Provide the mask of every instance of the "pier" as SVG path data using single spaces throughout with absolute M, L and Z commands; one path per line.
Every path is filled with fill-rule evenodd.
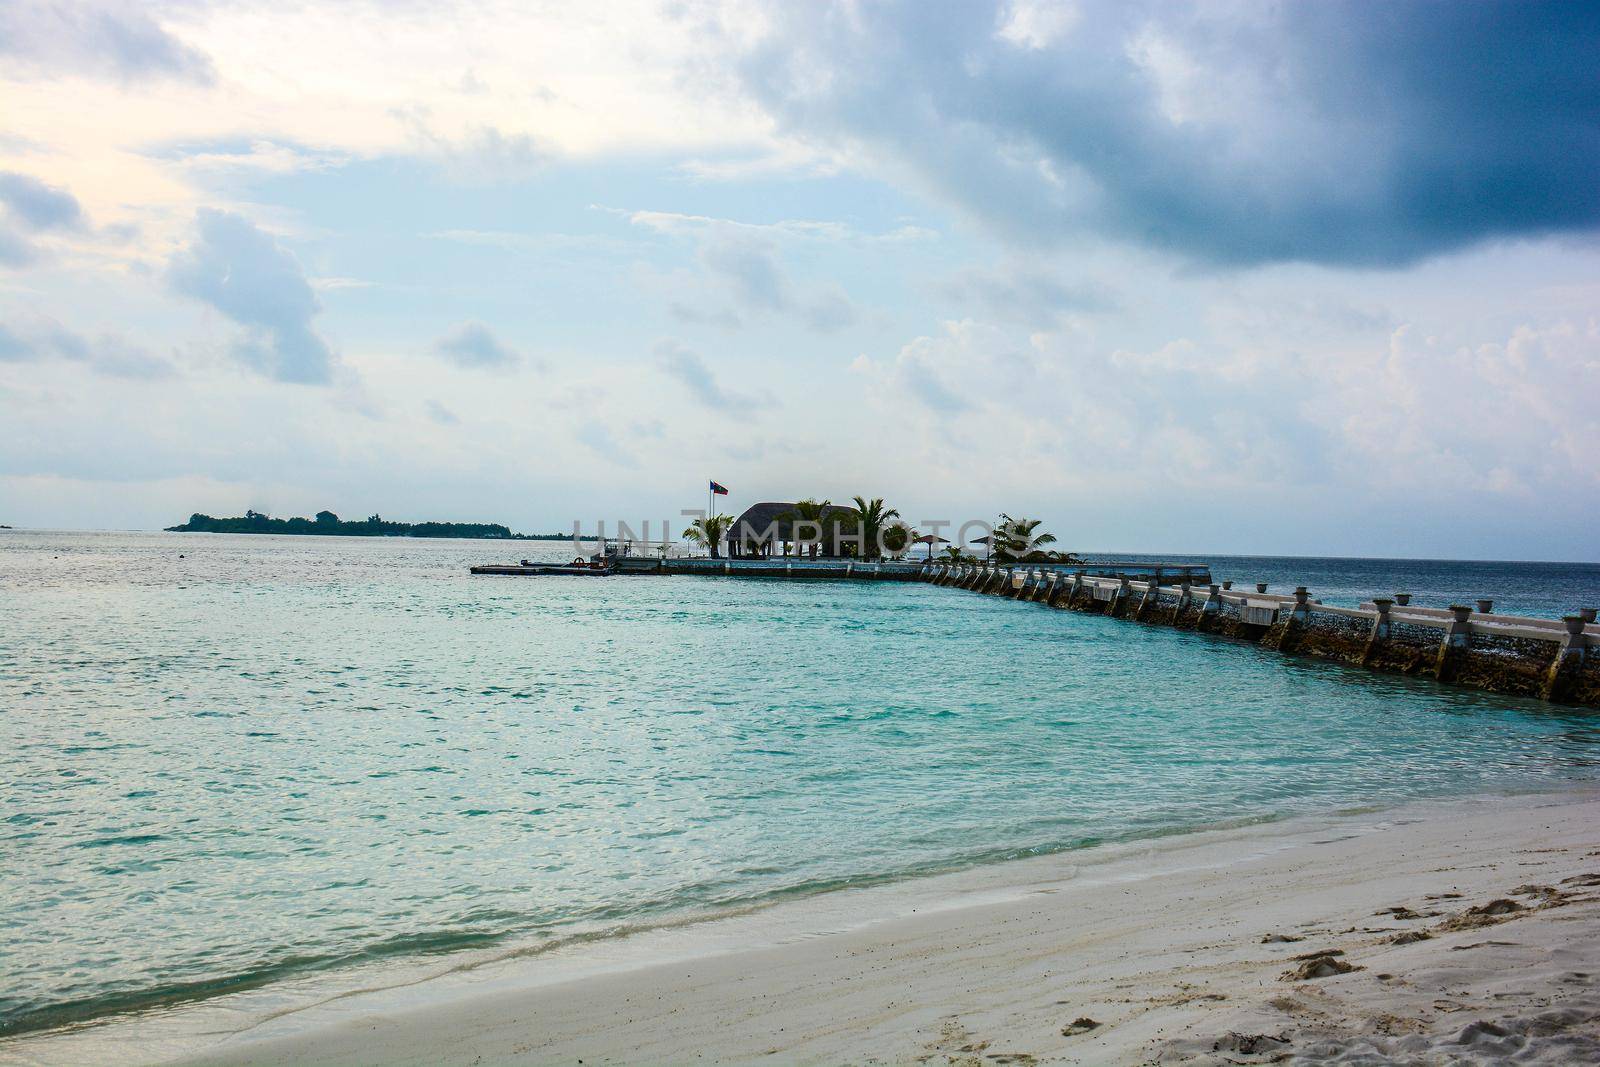
M 904 560 L 865 561 L 846 558 L 811 559 L 788 556 L 753 558 L 664 557 L 621 554 L 611 558 L 612 572 L 620 574 L 687 574 L 713 576 L 786 579 L 929 581 L 929 565 L 926 561 Z M 1169 586 L 1183 582 L 1202 583 L 1210 581 L 1208 565 L 1188 563 L 1156 563 L 1112 560 L 1070 564 L 1034 564 L 1034 568 L 1109 578 L 1125 578 Z
M 1407 594 L 1375 598 L 1353 609 L 1320 604 L 1303 585 L 1289 594 L 1271 593 L 1263 582 L 1250 591 L 1231 589 L 1232 583 L 1195 582 L 1186 576 L 1171 584 L 1162 576 L 1101 576 L 1024 564 L 934 562 L 921 564 L 921 580 L 1059 608 L 1249 641 L 1282 654 L 1310 656 L 1378 671 L 1425 677 L 1441 683 L 1600 709 L 1600 628 L 1592 608 L 1554 620 L 1494 614 L 1491 600 L 1439 609 L 1410 605 Z
M 991 561 L 811 559 L 796 556 L 729 558 L 641 555 L 610 548 L 592 574 L 626 576 L 663 575 L 804 580 L 919 581 L 1069 610 L 1250 642 L 1277 653 L 1313 657 L 1376 671 L 1428 678 L 1439 683 L 1600 709 L 1600 627 L 1592 607 L 1556 620 L 1496 614 L 1489 599 L 1439 609 L 1409 604 L 1409 595 L 1378 596 L 1353 608 L 1323 605 L 1303 586 L 1290 593 L 1270 592 L 1265 582 L 1247 590 L 1212 581 L 1208 564 L 1112 560 L 1067 563 L 1012 563 Z M 549 567 L 473 566 L 472 574 L 527 575 L 552 572 Z

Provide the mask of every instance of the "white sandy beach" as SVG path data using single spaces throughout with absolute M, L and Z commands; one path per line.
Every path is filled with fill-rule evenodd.
M 140 1021 L 0 1045 L 0 1059 L 24 1063 L 156 1059 L 196 1064 L 895 1063 L 968 1064 L 1206 1062 L 1600 1063 L 1600 796 L 1588 791 L 1541 797 L 1488 798 L 1215 831 L 1020 861 L 895 885 L 825 894 L 737 916 L 576 945 L 560 951 L 453 968 L 431 979 L 328 999 L 164 1044 L 140 1042 Z
M 404 1006 L 344 1003 L 335 1018 L 275 1038 L 232 1038 L 191 1061 L 210 1064 L 745 1063 L 1029 1063 L 1256 1062 L 1273 1060 L 1568 1063 L 1600 1061 L 1600 797 L 1585 793 L 1417 806 L 1387 813 L 1201 834 L 1156 843 L 1017 862 L 946 879 L 944 902 L 875 890 L 829 894 L 824 906 L 802 901 L 737 921 L 755 929 L 789 908 L 840 923 L 853 895 L 867 914 L 895 899 L 917 910 L 836 931 L 787 932 L 782 943 L 741 948 L 695 927 L 676 932 L 665 963 L 615 950 L 601 973 L 572 973 L 572 961 L 537 958 L 514 963 L 486 989 Z

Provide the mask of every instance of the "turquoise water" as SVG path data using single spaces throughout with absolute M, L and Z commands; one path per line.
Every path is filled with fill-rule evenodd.
M 1428 796 L 1548 788 L 1596 774 L 1600 717 L 1282 657 L 1246 645 L 917 584 L 795 583 L 696 578 L 468 578 L 465 565 L 565 547 L 438 541 L 0 532 L 0 899 L 0 1033 L 37 1029 L 357 962 L 633 922 L 1137 835 Z M 1470 565 L 1367 562 L 1378 593 L 1426 579 L 1444 597 L 1513 594 L 1546 615 L 1600 599 L 1600 566 L 1539 564 L 1491 589 Z M 1218 575 L 1253 582 L 1267 566 L 1342 573 L 1330 560 L 1217 565 Z

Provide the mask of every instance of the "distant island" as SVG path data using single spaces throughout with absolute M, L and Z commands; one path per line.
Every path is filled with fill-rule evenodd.
M 243 517 L 217 518 L 199 513 L 192 514 L 188 522 L 165 529 L 169 532 L 188 532 L 338 536 L 366 536 L 538 540 L 571 540 L 572 534 L 518 534 L 501 524 L 440 522 L 409 523 L 386 520 L 375 514 L 364 520 L 344 521 L 331 511 L 320 511 L 313 517 L 274 518 L 250 509 Z

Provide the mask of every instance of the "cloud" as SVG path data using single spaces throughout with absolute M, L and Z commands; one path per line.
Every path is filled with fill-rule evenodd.
M 888 406 L 895 407 L 901 398 L 909 398 L 924 409 L 938 415 L 955 415 L 970 410 L 975 406 L 946 381 L 947 374 L 972 374 L 974 350 L 983 347 L 978 335 L 993 336 L 993 331 L 980 329 L 970 322 L 947 322 L 940 335 L 920 337 L 903 346 L 891 362 L 880 363 L 863 354 L 851 364 L 850 370 L 872 382 L 879 400 Z
M 83 215 L 78 201 L 66 190 L 51 186 L 28 175 L 8 171 L 0 173 L 0 203 L 4 203 L 10 216 L 26 227 L 35 231 L 74 228 L 83 225 Z
M 626 450 L 607 426 L 599 421 L 589 420 L 581 424 L 574 433 L 575 439 L 601 458 L 624 467 L 636 467 L 639 461 L 632 453 Z
M 976 305 L 993 319 L 1039 328 L 1051 327 L 1067 315 L 1077 312 L 1100 312 L 1112 308 L 1116 302 L 1103 287 L 1094 284 L 1065 282 L 1052 273 L 1023 264 L 1014 263 L 999 269 L 991 270 L 972 268 L 960 272 L 937 287 L 938 296 L 960 303 Z
M 727 330 L 740 329 L 744 324 L 743 319 L 730 309 L 712 310 L 704 310 L 682 301 L 671 301 L 668 305 L 668 313 L 680 322 L 693 325 L 712 325 Z
M 429 418 L 437 424 L 449 426 L 459 424 L 460 420 L 458 416 L 446 406 L 436 399 L 430 397 L 424 405 Z
M 723 387 L 699 354 L 673 341 L 664 340 L 657 344 L 655 349 L 660 369 L 683 384 L 694 398 L 708 408 L 729 413 L 740 414 L 775 405 L 774 399 L 767 393 L 755 395 L 734 392 Z
M 309 278 L 309 282 L 316 291 L 327 291 L 373 288 L 377 283 L 363 279 L 339 276 L 322 276 Z
M 857 309 L 839 285 L 833 284 L 817 292 L 801 305 L 800 314 L 803 322 L 814 332 L 825 334 L 836 332 L 854 324 L 860 318 Z
M 335 356 L 311 323 L 322 308 L 298 260 L 272 237 L 238 214 L 202 208 L 197 214 L 197 235 L 191 244 L 175 253 L 168 266 L 168 281 L 176 292 L 206 303 L 245 328 L 245 334 L 232 348 L 232 356 L 260 373 L 277 381 L 325 385 L 331 381 Z
M 710 231 L 733 232 L 772 237 L 796 238 L 837 243 L 887 244 L 937 239 L 937 231 L 909 224 L 885 232 L 864 232 L 838 220 L 786 219 L 768 223 L 759 223 L 701 215 L 651 210 L 630 211 L 597 207 L 597 209 L 625 216 L 629 222 L 661 233 L 679 235 L 695 235 Z
M 471 125 L 454 135 L 440 132 L 426 105 L 394 109 L 393 116 L 405 130 L 415 150 L 438 163 L 452 180 L 469 185 L 518 183 L 529 179 L 545 169 L 554 157 L 554 152 L 529 133 L 507 132 L 492 124 Z
M 505 369 L 516 365 L 523 360 L 520 354 L 500 341 L 484 323 L 470 320 L 459 325 L 434 343 L 433 350 L 437 356 L 461 367 L 475 369 Z
M 151 17 L 145 4 L 115 0 L 13 0 L 0 7 L 0 55 L 12 61 L 16 68 L 37 76 L 54 79 L 66 74 L 108 77 L 124 82 L 163 77 L 208 84 L 215 78 L 211 62 L 205 54 L 179 40 Z
M 38 251 L 32 243 L 5 225 L 0 225 L 0 266 L 23 267 L 35 262 L 38 257 Z
M 698 244 L 698 259 L 706 275 L 733 303 L 734 309 L 704 309 L 682 300 L 672 301 L 668 311 L 681 321 L 738 328 L 750 317 L 774 315 L 789 316 L 817 333 L 832 333 L 854 324 L 859 318 L 858 310 L 837 282 L 807 291 L 792 280 L 780 257 L 780 241 L 871 242 L 897 242 L 924 239 L 930 232 L 907 226 L 883 235 L 863 235 L 844 223 L 810 220 L 784 220 L 773 223 L 752 223 L 706 216 L 657 211 L 619 212 L 631 223 L 666 235 L 688 237 Z
M 19 363 L 55 360 L 82 364 L 97 373 L 125 379 L 158 380 L 174 377 L 175 370 L 170 362 L 116 334 L 103 334 L 92 341 L 68 329 L 55 320 L 41 315 L 32 315 L 8 322 L 0 322 L 0 363 Z
M 779 265 L 769 242 L 744 237 L 724 236 L 710 241 L 701 248 L 700 260 L 710 273 L 722 281 L 740 306 L 759 311 L 784 311 L 790 307 L 788 279 Z
M 778 259 L 775 243 L 764 237 L 728 230 L 713 230 L 702 238 L 699 259 L 708 276 L 729 296 L 737 310 L 747 315 L 790 315 L 819 334 L 834 332 L 855 323 L 858 311 L 837 283 L 811 293 L 799 291 Z M 698 312 L 703 317 L 711 321 L 728 322 L 727 312 Z M 695 313 L 680 302 L 675 314 L 686 321 Z
M 1501 339 L 1469 344 L 1451 342 L 1406 323 L 1391 332 L 1385 346 L 1343 366 L 1327 368 L 1322 394 L 1340 417 L 1336 425 L 1355 469 L 1375 484 L 1413 485 L 1420 473 L 1432 484 L 1475 492 L 1550 495 L 1600 486 L 1593 459 L 1600 447 L 1600 425 L 1593 417 L 1595 383 L 1600 381 L 1600 326 L 1593 319 L 1582 325 L 1566 320 L 1518 325 Z
M 0 265 L 25 266 L 39 259 L 39 248 L 30 238 L 35 234 L 80 230 L 85 225 L 85 218 L 78 200 L 65 189 L 49 185 L 29 175 L 10 171 L 0 171 L 0 204 L 5 209 L 0 218 Z
M 16 332 L 4 323 L 0 321 L 0 362 L 19 362 L 27 360 L 33 357 L 34 350 L 32 346 L 19 337 Z
M 1600 220 L 1600 80 L 1592 75 L 1597 16 L 1587 5 L 1504 2 L 1389 4 L 1377 18 L 1368 3 L 1191 5 L 1141 0 L 1084 0 L 1075 19 L 1046 20 L 1037 4 L 969 3 L 930 8 L 913 0 L 875 4 L 768 4 L 766 32 L 745 47 L 736 67 L 740 82 L 788 136 L 826 147 L 858 168 L 892 179 L 906 178 L 1021 247 L 1089 234 L 1172 251 L 1199 261 L 1240 265 L 1299 260 L 1344 265 L 1399 265 L 1485 240 L 1593 230 Z
M 228 181 L 237 181 L 241 172 L 253 171 L 273 175 L 287 175 L 312 171 L 328 171 L 348 163 L 350 157 L 339 151 L 268 139 L 222 138 L 218 139 L 159 144 L 146 149 L 143 154 L 155 159 L 173 161 L 198 178 L 218 178 Z

